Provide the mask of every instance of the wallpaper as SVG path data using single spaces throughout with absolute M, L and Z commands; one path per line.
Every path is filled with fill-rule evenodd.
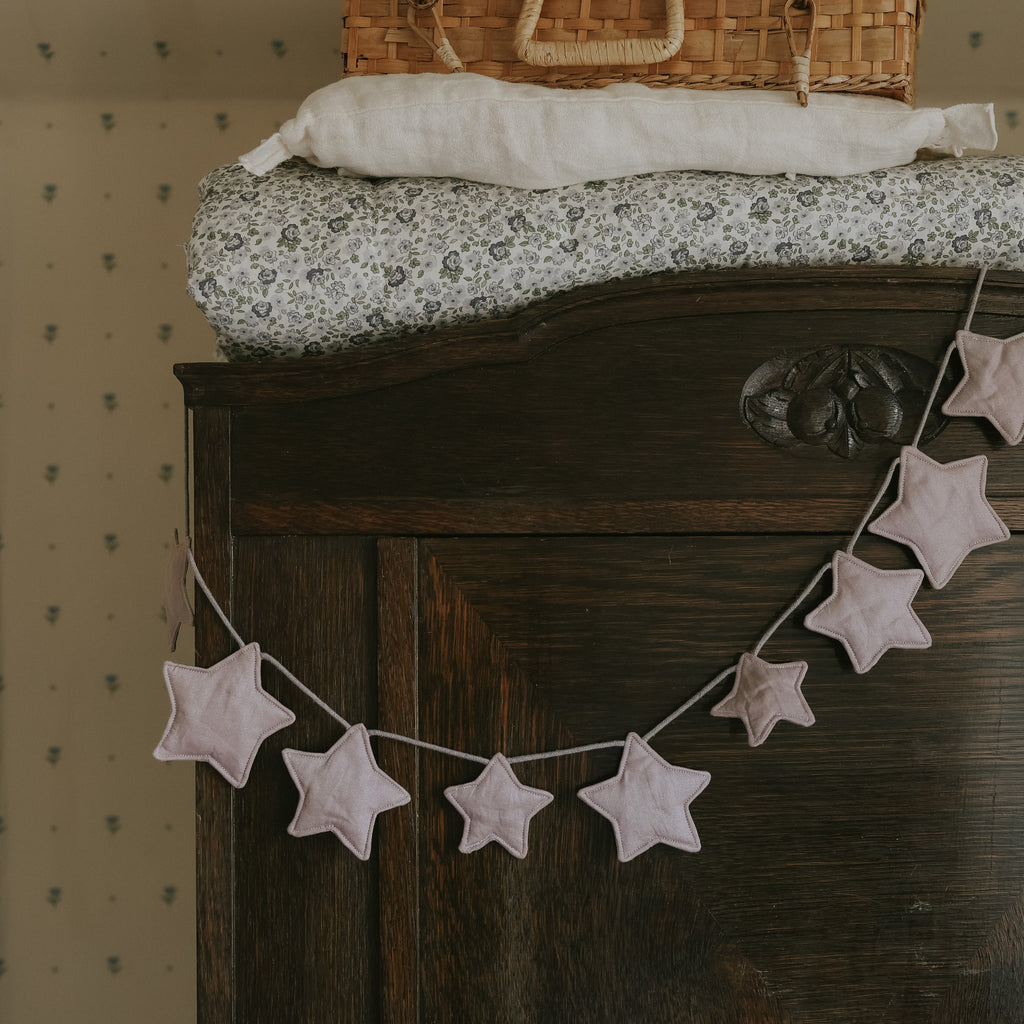
M 184 256 L 199 178 L 269 135 L 307 93 L 337 77 L 341 10 L 335 2 L 247 0 L 8 0 L 0 9 L 0 210 L 0 566 L 0 1019 L 7 1024 L 187 1024 L 195 1015 L 192 770 L 185 764 L 160 764 L 151 757 L 169 710 L 160 668 L 168 654 L 162 610 L 164 570 L 174 529 L 184 527 L 183 411 L 172 363 L 213 358 L 214 335 L 184 293 Z M 1024 88 L 1014 47 L 1024 10 L 993 0 L 931 0 L 921 54 L 919 105 L 995 100 L 1003 152 L 1024 152 Z M 190 661 L 190 635 L 186 629 L 176 659 Z

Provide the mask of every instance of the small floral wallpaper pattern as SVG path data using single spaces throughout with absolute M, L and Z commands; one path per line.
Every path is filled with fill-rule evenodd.
M 188 237 L 199 178 L 267 134 L 338 65 L 330 12 L 224 2 L 198 16 L 192 4 L 15 0 L 0 8 L 0 178 L 4 187 L 0 256 L 0 762 L 0 1020 L 7 1024 L 186 1024 L 195 1018 L 193 781 L 189 765 L 163 765 L 152 758 L 169 709 L 161 671 L 168 649 L 162 611 L 164 574 L 175 527 L 184 528 L 183 408 L 173 363 L 214 358 L 213 336 L 185 293 L 184 244 Z M 175 658 L 191 661 L 191 632 L 185 629 Z M 257 22 L 248 37 L 234 27 Z
M 0 110 L 0 145 L 5 153 L 8 220 L 0 240 L 0 285 L 6 322 L 0 371 L 0 435 L 3 439 L 2 530 L 2 762 L 0 766 L 0 1018 L 6 1022 L 188 1020 L 194 972 L 187 938 L 192 927 L 192 823 L 187 779 L 175 779 L 145 763 L 151 733 L 159 721 L 152 680 L 159 679 L 162 636 L 160 578 L 170 532 L 180 519 L 183 458 L 180 399 L 168 374 L 172 360 L 204 355 L 201 341 L 184 329 L 175 280 L 180 272 L 175 243 L 189 188 L 157 138 L 170 130 L 145 111 L 56 100 L 15 102 L 4 96 Z M 151 151 L 141 159 L 132 150 L 145 144 Z
M 0 530 L 0 1019 L 6 1024 L 189 1024 L 195 1004 L 192 782 L 187 766 L 158 764 L 151 756 L 168 714 L 160 667 L 168 652 L 161 612 L 164 569 L 174 528 L 183 526 L 183 415 L 173 362 L 214 358 L 214 334 L 185 292 L 184 253 L 200 179 L 271 133 L 310 91 L 337 77 L 341 5 L 309 1 L 225 0 L 202 5 L 150 0 L 10 0 L 0 7 L 0 173 L 5 199 L 0 245 Z M 995 100 L 1002 153 L 1024 153 L 1024 92 L 1016 49 L 1024 14 L 1013 5 L 931 0 L 921 55 L 920 105 Z M 188 635 L 174 657 L 189 660 Z

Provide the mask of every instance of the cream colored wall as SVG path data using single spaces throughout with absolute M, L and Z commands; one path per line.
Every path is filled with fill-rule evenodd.
M 161 611 L 164 566 L 173 529 L 183 526 L 183 414 L 172 362 L 212 358 L 213 335 L 184 293 L 183 255 L 199 177 L 269 134 L 307 93 L 337 76 L 339 9 L 334 1 L 225 0 L 201 4 L 183 0 L 8 0 L 0 12 L 0 143 L 3 222 L 0 226 L 0 394 L 2 570 L 0 589 L 0 741 L 0 1019 L 6 1024 L 185 1024 L 194 1017 L 192 773 L 184 764 L 161 765 L 150 757 L 168 714 L 160 667 L 167 654 Z M 1024 152 L 1024 92 L 1013 47 L 1024 13 L 1009 3 L 932 0 L 921 56 L 921 105 L 996 99 L 1004 152 Z M 189 635 L 176 657 L 190 659 Z
M 1024 24 L 1024 7 L 1014 0 L 929 0 L 918 54 L 918 106 L 943 106 L 964 102 L 994 102 L 1000 141 L 998 153 L 1024 154 L 1024 67 L 1021 63 L 1017 42 Z
M 285 4 L 249 0 L 200 5 L 181 0 L 9 0 L 0 7 L 0 156 L 3 220 L 0 230 L 0 436 L 2 443 L 0 630 L 3 688 L 0 698 L 0 1020 L 7 1024 L 186 1024 L 195 1014 L 192 769 L 187 764 L 163 765 L 151 758 L 168 714 L 160 668 L 168 650 L 161 613 L 164 568 L 173 529 L 183 527 L 183 402 L 170 368 L 175 361 L 212 359 L 214 338 L 184 292 L 184 255 L 199 177 L 270 133 L 303 95 L 337 75 L 337 13 L 332 4 Z M 191 661 L 189 631 L 176 657 Z

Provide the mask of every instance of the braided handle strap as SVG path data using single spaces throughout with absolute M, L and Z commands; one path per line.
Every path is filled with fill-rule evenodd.
M 810 71 L 811 55 L 817 27 L 817 6 L 815 0 L 787 0 L 783 14 L 783 21 L 792 57 L 794 88 L 801 106 L 807 107 L 810 88 Z M 810 11 L 810 22 L 806 32 L 806 44 L 803 51 L 798 50 L 792 18 L 792 11 L 795 5 L 800 10 Z
M 582 42 L 560 41 L 537 41 L 532 38 L 540 16 L 544 0 L 524 0 L 514 37 L 514 47 L 517 54 L 526 63 L 537 66 L 590 66 L 655 64 L 670 59 L 681 47 L 684 34 L 683 0 L 666 0 L 667 19 L 665 36 L 658 38 L 635 38 L 611 40 L 589 40 Z
M 441 16 L 443 4 L 440 0 L 409 0 L 407 12 L 407 20 L 412 31 L 429 46 L 450 72 L 456 73 L 465 72 L 465 68 L 446 35 Z M 418 10 L 430 10 L 438 31 L 440 42 L 436 43 L 430 34 L 423 30 L 417 23 L 416 14 Z

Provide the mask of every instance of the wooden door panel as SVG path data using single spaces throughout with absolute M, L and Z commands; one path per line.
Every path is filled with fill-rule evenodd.
M 296 811 L 298 794 L 279 753 L 285 747 L 316 752 L 327 750 L 342 734 L 343 728 L 266 663 L 262 671 L 264 687 L 296 713 L 296 723 L 264 740 L 245 788 L 234 793 L 231 827 L 234 864 L 231 898 L 234 933 L 232 949 L 236 1022 L 248 1024 L 318 1021 L 367 1021 L 379 1018 L 378 888 L 376 863 L 358 861 L 330 832 L 296 839 L 285 832 Z M 376 719 L 376 557 L 374 541 L 364 538 L 242 538 L 236 538 L 234 623 L 245 639 L 254 639 L 332 707 L 353 723 Z
M 577 788 L 616 773 L 618 750 L 516 766 L 522 782 L 551 790 L 557 799 L 532 821 L 529 856 L 521 863 L 493 843 L 471 856 L 457 852 L 463 820 L 443 797 L 443 787 L 475 778 L 478 766 L 424 754 L 418 786 L 425 816 L 420 841 L 422 1020 L 444 1020 L 444 1007 L 457 1007 L 459 1020 L 932 1021 L 962 998 L 968 973 L 1020 955 L 1003 949 L 1006 934 L 1019 936 L 1024 834 L 1024 637 L 1013 612 L 1024 577 L 1021 542 L 1016 540 L 972 554 L 945 591 L 922 590 L 915 606 L 934 637 L 931 651 L 892 651 L 867 675 L 856 675 L 837 645 L 790 622 L 763 652 L 772 661 L 806 658 L 812 665 L 803 690 L 818 720 L 810 730 L 780 722 L 762 748 L 750 749 L 740 723 L 707 716 L 711 696 L 660 734 L 653 744 L 670 762 L 711 771 L 713 781 L 691 808 L 704 848 L 693 855 L 659 846 L 626 865 L 618 864 L 610 825 L 575 798 Z M 821 537 L 633 538 L 466 539 L 425 541 L 421 553 L 420 730 L 424 738 L 486 756 L 614 739 L 649 728 L 751 644 L 838 543 Z M 869 537 L 861 554 L 884 566 L 908 564 L 902 549 Z M 1006 992 L 982 993 L 969 989 L 979 1013 Z

